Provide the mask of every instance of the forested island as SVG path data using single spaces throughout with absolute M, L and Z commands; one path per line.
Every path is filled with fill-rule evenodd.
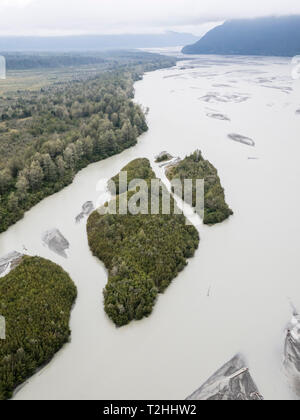
M 148 208 L 149 214 L 126 215 L 116 214 L 102 214 L 98 211 L 93 212 L 88 220 L 87 229 L 89 245 L 94 255 L 98 257 L 105 265 L 108 271 L 108 283 L 104 290 L 104 306 L 107 314 L 117 326 L 123 326 L 134 320 L 139 320 L 151 314 L 159 293 L 163 293 L 179 272 L 183 270 L 187 263 L 187 259 L 192 257 L 199 244 L 199 234 L 193 226 L 186 225 L 186 218 L 181 214 L 174 214 L 175 204 L 174 200 L 171 196 L 171 214 L 167 215 L 162 214 L 162 189 L 159 193 L 159 214 L 151 214 L 150 207 Z M 138 159 L 128 164 L 122 171 L 127 171 L 128 177 L 128 183 L 136 178 L 145 180 L 149 188 L 152 180 L 156 178 L 147 159 Z M 116 200 L 116 208 L 119 208 L 120 198 L 125 192 L 120 190 L 117 183 L 117 196 L 111 200 Z M 128 202 L 136 191 L 128 191 Z M 140 189 L 140 193 L 151 194 L 148 187 L 146 192 Z M 152 202 L 149 195 L 148 206 Z M 118 175 L 112 180 L 117 181 Z
M 0 279 L 0 314 L 6 318 L 6 340 L 0 340 L 0 400 L 9 399 L 12 395 L 13 390 L 30 376 L 34 374 L 38 368 L 49 362 L 54 355 L 68 340 L 70 335 L 69 324 L 70 313 L 77 295 L 76 287 L 66 272 L 62 268 L 47 260 L 37 257 L 23 257 L 21 263 L 3 278 Z
M 46 197 L 60 190 L 65 186 L 71 183 L 76 173 L 87 165 L 118 153 L 136 144 L 138 136 L 147 130 L 147 126 L 143 110 L 132 102 L 134 94 L 133 83 L 142 77 L 144 72 L 174 65 L 175 60 L 167 57 L 142 53 L 125 53 L 102 55 L 100 68 L 92 75 L 85 69 L 83 73 L 74 74 L 73 80 L 54 83 L 37 91 L 28 90 L 2 95 L 0 106 L 0 232 L 4 231 L 11 225 L 23 217 L 24 212 Z M 13 59 L 16 67 L 27 66 L 28 56 L 18 55 Z M 53 61 L 62 62 L 67 59 L 65 54 L 62 58 L 52 57 Z M 40 62 L 49 63 L 42 55 L 39 61 L 32 61 L 38 66 Z M 20 64 L 15 63 L 18 58 Z
M 183 184 L 185 179 L 189 179 L 193 180 L 192 199 L 193 208 L 196 206 L 196 180 L 204 179 L 204 224 L 212 225 L 222 222 L 231 216 L 233 212 L 226 203 L 224 190 L 221 183 L 217 170 L 209 161 L 204 159 L 200 151 L 195 151 L 194 153 L 188 156 L 183 160 L 167 168 L 166 175 L 170 181 L 179 178 Z

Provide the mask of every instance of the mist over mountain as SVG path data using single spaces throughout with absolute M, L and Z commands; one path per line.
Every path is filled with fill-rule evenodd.
M 198 41 L 198 37 L 187 33 L 167 32 L 163 34 L 135 34 L 113 35 L 92 35 L 74 36 L 40 37 L 18 36 L 0 37 L 0 51 L 4 52 L 11 51 L 96 51 L 118 49 L 153 48 L 170 47 L 181 46 Z
M 186 54 L 205 54 L 238 55 L 286 56 L 294 56 L 300 54 L 300 16 L 286 16 L 284 17 L 271 17 L 263 18 L 243 19 L 226 21 L 223 25 L 217 27 L 208 32 L 205 36 L 196 43 L 183 48 L 182 52 Z

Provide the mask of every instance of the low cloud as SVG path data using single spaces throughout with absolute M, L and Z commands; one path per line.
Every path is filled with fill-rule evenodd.
M 232 18 L 266 16 L 267 15 L 300 14 L 300 0 L 244 0 L 243 2 L 235 0 L 178 0 L 45 0 L 0 0 L 1 25 L 0 34 L 50 35 L 94 33 L 92 34 L 111 33 L 129 33 L 162 32 L 166 30 L 190 30 L 200 35 L 205 29 L 203 25 L 212 22 L 218 22 Z

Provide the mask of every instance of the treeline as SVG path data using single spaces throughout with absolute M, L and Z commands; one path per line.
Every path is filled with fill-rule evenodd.
M 159 214 L 151 214 L 150 207 L 151 198 L 149 189 L 146 191 L 139 191 L 148 195 L 149 214 L 126 215 L 114 214 L 101 215 L 97 210 L 89 217 L 87 227 L 89 245 L 94 255 L 103 261 L 109 272 L 108 283 L 104 290 L 104 304 L 106 313 L 117 326 L 123 326 L 134 320 L 139 320 L 150 315 L 155 304 L 158 294 L 164 292 L 171 282 L 187 264 L 187 259 L 192 257 L 199 244 L 199 236 L 197 230 L 192 226 L 186 225 L 186 218 L 181 214 L 173 214 L 176 204 L 171 196 L 171 214 L 167 215 L 162 214 L 162 189 L 159 193 Z M 149 186 L 155 176 L 147 159 L 137 159 L 122 169 L 128 173 L 128 182 L 137 178 L 144 179 Z M 128 201 L 135 195 L 135 190 L 128 192 Z M 116 200 L 118 209 L 120 195 L 112 200 Z
M 149 70 L 157 68 L 169 67 L 176 64 L 176 60 L 173 58 L 156 54 L 134 51 L 119 51 L 97 52 L 79 53 L 81 52 L 67 53 L 23 53 L 1 52 L 0 50 L 0 54 L 4 56 L 6 60 L 7 71 L 26 70 L 32 70 L 55 69 L 67 67 L 74 67 L 95 65 L 98 69 L 107 70 L 122 66 L 127 68 L 133 65 L 135 66 L 140 64 L 144 66 L 149 66 Z
M 62 67 L 75 66 L 95 64 L 104 63 L 105 60 L 101 57 L 89 56 L 77 54 L 47 54 L 49 55 L 41 54 L 11 54 L 4 54 L 6 61 L 7 70 L 21 70 L 44 69 L 52 69 Z
M 141 77 L 143 71 L 151 66 L 147 59 L 143 68 L 143 55 L 138 59 L 132 59 L 124 70 L 124 64 L 117 70 L 106 71 L 92 78 L 55 85 L 43 89 L 39 92 L 25 92 L 14 98 L 9 98 L 0 105 L 0 160 L 0 233 L 23 216 L 24 212 L 44 198 L 58 191 L 71 182 L 78 171 L 89 164 L 116 154 L 136 144 L 138 136 L 147 130 L 147 126 L 144 114 L 141 108 L 132 102 L 134 81 Z M 154 58 L 153 66 L 160 65 Z
M 70 335 L 69 324 L 70 313 L 77 294 L 76 288 L 69 276 L 62 268 L 51 262 L 37 257 L 24 257 L 20 265 L 0 280 L 0 314 L 6 319 L 6 340 L 0 340 L 0 400 L 9 399 L 12 395 L 13 390 L 30 376 L 34 374 L 38 368 L 49 362 L 54 355 L 68 340 Z
M 197 198 L 196 195 L 196 180 L 204 180 L 204 218 L 203 223 L 211 225 L 220 223 L 230 217 L 234 213 L 227 204 L 225 198 L 225 193 L 220 180 L 217 170 L 209 161 L 204 159 L 200 151 L 196 151 L 174 166 L 170 167 L 165 173 L 170 181 L 174 179 L 180 179 L 183 185 L 184 179 L 192 179 L 193 181 L 192 197 L 193 207 L 196 207 Z

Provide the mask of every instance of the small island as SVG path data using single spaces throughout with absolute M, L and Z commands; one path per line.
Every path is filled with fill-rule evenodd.
M 172 158 L 173 160 L 173 156 L 168 153 L 169 152 L 164 151 L 162 152 L 158 155 L 155 158 L 155 162 L 158 163 L 166 162 L 171 160 Z
M 150 315 L 156 302 L 159 293 L 163 293 L 178 274 L 187 265 L 187 259 L 192 257 L 199 245 L 199 235 L 195 227 L 186 225 L 186 218 L 181 214 L 174 214 L 175 200 L 170 195 L 171 209 L 171 214 L 162 214 L 162 191 L 159 190 L 159 210 L 158 214 L 130 214 L 125 215 L 117 214 L 104 214 L 100 211 L 93 211 L 88 220 L 87 229 L 89 245 L 94 255 L 102 261 L 108 270 L 108 282 L 104 291 L 104 304 L 105 310 L 110 319 L 118 326 L 123 326 L 134 320 L 139 320 Z M 151 184 L 151 180 L 156 179 L 148 159 L 137 159 L 128 164 L 122 171 L 127 171 L 128 182 L 138 178 L 146 181 L 148 188 Z M 125 192 L 119 187 L 118 176 L 112 179 L 116 182 L 116 195 L 111 201 L 115 200 L 118 208 L 121 197 Z M 126 190 L 128 202 L 137 190 Z M 150 194 L 149 190 L 143 191 L 139 193 Z
M 57 228 L 46 231 L 43 235 L 42 238 L 43 243 L 53 252 L 67 259 L 67 255 L 66 250 L 68 250 L 70 245 L 68 241 Z
M 178 178 L 183 183 L 185 179 L 192 179 L 193 181 L 192 199 L 193 207 L 196 207 L 196 180 L 204 179 L 204 224 L 213 225 L 222 222 L 234 214 L 225 201 L 225 193 L 216 169 L 209 161 L 204 159 L 200 151 L 195 151 L 195 152 L 178 163 L 167 168 L 166 173 L 167 178 L 171 181 Z
M 70 335 L 69 322 L 71 310 L 77 295 L 76 287 L 66 272 L 56 264 L 42 258 L 24 256 L 17 267 L 12 270 L 4 277 L 0 279 L 0 315 L 5 318 L 6 330 L 5 340 L 0 340 L 0 400 L 10 399 L 16 387 L 22 383 L 36 372 L 41 367 L 50 361 L 55 354 L 69 339 Z

